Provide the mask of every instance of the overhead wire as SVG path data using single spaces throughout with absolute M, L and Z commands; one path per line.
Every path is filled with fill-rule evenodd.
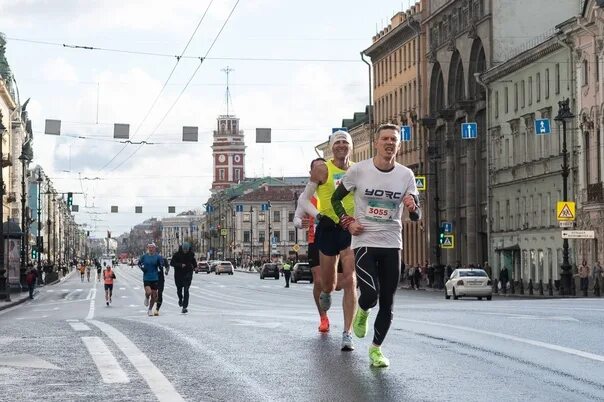
M 161 89 L 155 98 L 142 120 L 137 127 L 133 136 L 134 138 L 140 129 L 146 121 L 149 116 L 163 93 L 168 83 L 172 77 L 180 61 L 184 55 L 190 44 L 206 16 L 214 0 L 210 0 L 210 1 L 198 23 L 186 44 L 180 55 L 176 57 L 176 61 L 172 69 L 164 83 Z M 102 171 L 108 166 L 126 149 L 127 145 L 124 145 L 103 167 L 98 170 Z
M 203 62 L 208 56 L 224 29 L 234 12 L 240 1 L 241 0 L 237 0 L 228 15 L 205 54 L 201 59 L 200 57 L 200 62 L 183 88 L 172 104 L 168 109 L 161 119 L 145 140 L 147 140 L 153 136 L 155 132 L 163 123 L 169 114 L 178 102 L 200 69 L 203 64 Z M 136 154 L 142 147 L 142 145 L 139 145 L 132 154 L 131 154 L 119 164 L 110 171 L 115 171 Z

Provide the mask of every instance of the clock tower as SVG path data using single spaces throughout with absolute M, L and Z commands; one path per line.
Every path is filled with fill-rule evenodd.
M 243 131 L 239 129 L 239 118 L 229 114 L 217 117 L 217 129 L 213 134 L 213 143 L 212 147 L 213 153 L 213 175 L 212 192 L 227 188 L 244 180 L 245 176 L 244 164 L 245 160 L 245 148 Z

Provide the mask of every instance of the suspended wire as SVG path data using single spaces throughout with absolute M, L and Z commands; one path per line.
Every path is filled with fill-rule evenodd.
M 132 137 L 135 137 L 153 110 L 159 99 L 163 93 L 168 83 L 172 77 L 181 59 L 184 55 L 192 40 L 206 16 L 214 0 L 210 0 L 210 1 L 198 23 L 186 44 L 180 55 L 176 57 L 176 61 L 172 69 L 164 83 L 161 89 L 155 98 L 147 112 L 140 123 L 138 125 Z M 109 165 L 126 149 L 127 145 L 124 145 L 103 167 L 98 170 L 102 171 Z
M 187 82 L 177 97 L 161 119 L 145 140 L 149 140 L 150 137 L 154 135 L 155 132 L 165 120 L 169 114 L 178 102 L 200 69 L 203 64 L 204 59 L 205 60 L 217 41 L 231 17 L 240 1 L 241 0 L 237 0 L 211 44 L 202 58 L 200 58 L 200 62 Z M 142 147 L 142 145 L 139 145 L 132 154 L 131 154 L 119 164 L 110 171 L 115 171 L 134 156 Z

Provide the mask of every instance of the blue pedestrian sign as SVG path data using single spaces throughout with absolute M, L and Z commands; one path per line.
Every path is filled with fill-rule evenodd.
M 243 212 L 243 205 L 236 205 L 236 212 Z
M 549 119 L 536 119 L 534 123 L 535 133 L 537 135 L 542 135 L 551 134 L 551 130 L 550 121 Z
M 452 223 L 448 222 L 443 222 L 442 224 L 442 228 L 443 232 L 447 233 L 451 233 L 452 231 Z
M 277 240 L 276 236 L 272 236 L 274 237 L 271 237 L 271 242 L 274 246 L 277 242 Z
M 339 127 L 341 128 L 332 128 L 332 134 L 338 131 L 343 131 L 348 132 L 348 128 L 344 127 Z
M 472 122 L 470 123 L 462 123 L 461 127 L 462 133 L 462 139 L 476 139 L 477 137 L 477 124 L 476 122 Z
M 206 206 L 206 213 L 212 213 L 214 211 L 214 207 L 212 205 L 208 204 Z
M 411 126 L 401 126 L 401 130 L 400 133 L 401 137 L 401 141 L 403 141 L 407 142 L 411 141 L 412 134 L 412 130 Z
M 261 204 L 261 211 L 269 211 L 270 207 L 269 209 L 269 204 Z

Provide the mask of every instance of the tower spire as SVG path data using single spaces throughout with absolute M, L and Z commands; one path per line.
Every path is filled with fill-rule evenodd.
M 225 96 L 226 106 L 226 117 L 230 116 L 229 113 L 229 105 L 231 102 L 231 98 L 229 86 L 229 78 L 230 72 L 235 71 L 228 66 L 227 67 L 221 70 L 221 71 L 225 72 L 226 76 L 226 92 Z

